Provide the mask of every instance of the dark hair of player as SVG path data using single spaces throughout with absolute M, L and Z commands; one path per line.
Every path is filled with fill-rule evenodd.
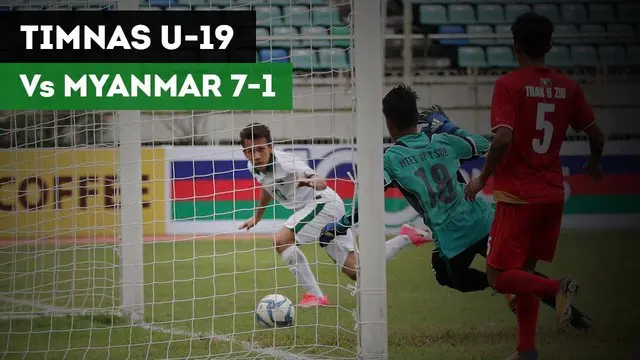
M 551 40 L 554 29 L 553 23 L 547 18 L 533 12 L 528 12 L 518 17 L 513 24 L 511 28 L 516 49 L 518 51 L 533 59 L 543 58 L 547 54 L 551 48 Z
M 409 86 L 401 84 L 389 91 L 382 101 L 383 113 L 387 121 L 397 130 L 404 130 L 417 126 L 419 118 L 419 112 L 417 104 L 418 95 Z
M 244 147 L 244 141 L 246 140 L 265 139 L 268 145 L 272 142 L 270 130 L 266 125 L 259 123 L 251 123 L 244 128 L 240 133 L 240 142 Z

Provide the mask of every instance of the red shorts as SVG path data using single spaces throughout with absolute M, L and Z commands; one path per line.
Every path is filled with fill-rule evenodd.
M 487 254 L 487 265 L 500 270 L 523 269 L 528 259 L 549 262 L 553 259 L 561 226 L 564 203 L 524 204 L 514 204 L 498 202 L 496 208 L 495 216 L 489 239 Z

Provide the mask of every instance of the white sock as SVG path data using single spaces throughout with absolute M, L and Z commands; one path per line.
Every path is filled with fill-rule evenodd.
M 286 264 L 288 265 L 291 272 L 297 280 L 298 284 L 305 288 L 306 291 L 319 297 L 323 297 L 324 296 L 311 270 L 306 257 L 302 251 L 297 246 L 293 245 L 286 249 L 281 253 L 281 257 Z
M 399 235 L 385 242 L 385 253 L 387 261 L 394 257 L 400 250 L 407 246 L 413 244 L 407 235 Z

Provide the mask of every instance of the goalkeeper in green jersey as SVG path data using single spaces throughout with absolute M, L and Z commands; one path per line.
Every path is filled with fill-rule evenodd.
M 480 291 L 489 288 L 486 273 L 470 267 L 476 255 L 486 256 L 489 236 L 494 217 L 494 207 L 479 197 L 474 203 L 464 199 L 465 182 L 459 171 L 462 162 L 478 158 L 488 151 L 490 142 L 482 136 L 470 133 L 456 126 L 447 116 L 440 106 L 434 105 L 422 113 L 418 111 L 416 93 L 402 84 L 391 90 L 383 100 L 383 111 L 389 133 L 396 142 L 384 152 L 384 182 L 385 190 L 392 187 L 399 189 L 409 204 L 422 218 L 433 234 L 435 248 L 432 257 L 432 269 L 439 284 L 464 292 Z M 329 244 L 336 235 L 344 234 L 357 220 L 357 196 L 350 211 L 337 221 L 326 225 L 321 234 L 320 243 Z M 590 328 L 591 320 L 572 308 L 572 326 L 581 329 Z M 555 297 L 541 300 L 555 308 Z M 513 296 L 508 296 L 509 303 L 513 309 Z

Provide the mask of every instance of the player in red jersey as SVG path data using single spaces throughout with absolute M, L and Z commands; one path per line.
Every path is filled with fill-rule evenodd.
M 604 137 L 579 85 L 575 82 L 545 65 L 543 60 L 551 47 L 551 38 L 555 27 L 548 19 L 535 13 L 528 13 L 519 17 L 512 26 L 514 48 L 520 67 L 511 73 L 501 77 L 495 84 L 491 108 L 491 128 L 495 134 L 481 174 L 466 186 L 465 194 L 471 201 L 485 185 L 489 176 L 494 175 L 494 195 L 496 202 L 496 213 L 489 241 L 487 261 L 487 273 L 491 286 L 500 293 L 515 295 L 518 335 L 517 351 L 510 359 L 539 359 L 536 347 L 536 330 L 540 297 L 556 296 L 556 329 L 562 331 L 569 321 L 571 296 L 577 291 L 577 284 L 571 279 L 553 280 L 533 274 L 537 261 L 552 261 L 561 224 L 564 200 L 563 177 L 560 164 L 559 153 L 569 126 L 577 132 L 585 132 L 589 139 L 591 154 L 584 168 L 586 175 L 598 180 L 602 175 L 600 159 L 604 143 Z

